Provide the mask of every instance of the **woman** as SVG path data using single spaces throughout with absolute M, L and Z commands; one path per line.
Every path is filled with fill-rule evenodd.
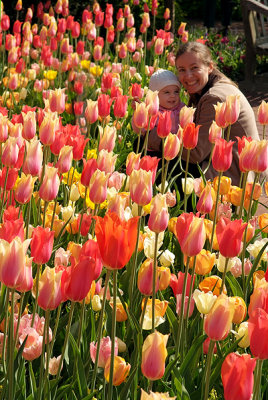
M 233 161 L 229 170 L 223 173 L 225 175 L 231 177 L 233 185 L 239 185 L 240 175 L 237 137 L 249 136 L 253 139 L 260 140 L 253 110 L 245 97 L 235 84 L 221 72 L 215 68 L 210 51 L 208 47 L 198 42 L 187 42 L 180 47 L 176 56 L 176 65 L 178 72 L 178 77 L 181 83 L 187 91 L 190 97 L 189 106 L 196 107 L 194 122 L 200 126 L 198 143 L 195 149 L 191 150 L 190 155 L 190 163 L 194 164 L 199 163 L 203 171 L 208 164 L 211 148 L 211 144 L 208 139 L 210 126 L 215 117 L 215 110 L 214 106 L 219 102 L 224 102 L 229 95 L 240 95 L 240 111 L 238 119 L 231 127 L 230 140 L 234 140 L 233 151 Z M 212 179 L 219 174 L 210 166 L 206 174 L 206 179 Z M 186 151 L 184 150 L 181 158 L 186 161 Z M 199 173 L 196 177 L 201 175 Z

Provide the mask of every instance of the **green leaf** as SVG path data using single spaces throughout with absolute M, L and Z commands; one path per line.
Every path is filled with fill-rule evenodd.
M 136 366 L 135 366 L 130 374 L 128 379 L 124 385 L 121 391 L 120 392 L 120 398 L 124 399 L 127 398 L 128 392 L 135 376 L 138 367 Z
M 243 298 L 243 291 L 239 283 L 236 279 L 232 274 L 226 274 L 226 280 L 230 286 L 231 290 L 232 290 L 233 296 L 239 296 Z
M 191 347 L 183 361 L 179 370 L 181 376 L 184 376 L 185 371 L 187 371 L 187 370 L 190 365 L 192 360 L 198 349 L 202 344 L 206 338 L 208 336 L 206 335 L 202 335 L 195 340 L 197 341 L 194 341 L 192 346 Z
M 81 396 L 87 396 L 88 392 L 88 389 L 86 380 L 85 371 L 81 358 L 80 352 L 78 348 L 77 344 L 73 337 L 71 333 L 69 338 L 77 364 L 77 368 L 75 372 L 76 372 L 79 389 Z
M 36 382 L 33 370 L 32 363 L 33 362 L 29 362 L 29 370 L 30 382 L 32 393 L 33 399 L 37 389 Z
M 172 330 L 173 330 L 173 336 L 175 344 L 176 344 L 178 328 L 178 322 L 177 318 L 171 309 L 170 306 L 168 306 L 166 311 L 166 315 Z

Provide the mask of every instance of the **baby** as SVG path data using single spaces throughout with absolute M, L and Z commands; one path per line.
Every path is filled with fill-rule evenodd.
M 184 105 L 180 99 L 180 84 L 175 74 L 169 70 L 159 69 L 151 76 L 149 83 L 149 89 L 153 91 L 158 91 L 159 103 L 159 112 L 162 113 L 166 111 L 170 111 L 172 124 L 171 133 L 176 134 L 178 130 L 179 124 L 179 114 L 181 109 Z M 149 135 L 148 142 L 148 155 L 152 155 L 151 152 L 161 152 L 161 146 L 162 140 L 157 134 L 157 122 L 155 128 L 151 130 Z

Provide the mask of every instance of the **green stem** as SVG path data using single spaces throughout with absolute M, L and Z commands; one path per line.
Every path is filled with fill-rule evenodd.
M 25 295 L 25 293 L 22 293 L 20 300 L 19 311 L 18 315 L 16 331 L 15 336 L 15 340 L 14 342 L 16 347 L 17 344 L 19 332 L 19 326 L 22 313 L 22 307 Z
M 183 329 L 184 311 L 184 305 L 185 301 L 186 289 L 188 274 L 190 258 L 188 255 L 184 276 L 184 278 L 183 287 L 181 299 L 181 306 L 179 319 L 178 330 L 178 338 L 176 348 L 176 356 L 177 358 L 180 350 L 181 338 Z
M 244 172 L 246 173 L 243 173 L 243 180 L 242 193 L 239 209 L 239 213 L 238 218 L 240 219 L 242 216 L 244 202 L 246 189 L 246 184 L 247 180 L 248 172 Z
M 53 332 L 52 339 L 50 345 L 50 351 L 51 355 L 53 353 L 53 349 L 56 337 L 56 335 L 59 323 L 61 311 L 62 306 L 62 302 L 58 307 L 57 309 L 57 313 L 55 322 Z
M 150 114 L 149 118 L 147 130 L 145 137 L 144 146 L 144 156 L 148 155 L 147 154 L 148 140 L 150 129 L 150 124 L 152 116 Z
M 193 290 L 194 282 L 195 271 L 196 263 L 196 257 L 195 255 L 193 265 L 191 279 L 190 288 L 188 300 L 187 306 L 187 310 L 186 314 L 185 323 L 186 328 L 187 328 L 189 316 L 191 300 Z
M 224 288 L 226 275 L 227 271 L 228 264 L 229 260 L 229 258 L 226 258 L 225 260 L 225 264 L 222 278 L 222 282 L 220 290 L 220 294 L 222 294 Z
M 208 400 L 209 392 L 210 375 L 211 367 L 211 362 L 212 360 L 214 347 L 215 341 L 211 340 L 210 341 L 209 346 L 206 363 L 204 380 L 205 384 L 204 396 L 204 400 Z
M 35 299 L 33 311 L 31 325 L 32 328 L 34 324 L 34 322 L 35 316 L 37 308 L 37 304 L 39 291 L 39 287 L 40 269 L 41 265 L 39 264 L 37 264 L 36 278 L 36 282 Z
M 111 349 L 110 370 L 109 374 L 108 395 L 108 400 L 112 400 L 113 394 L 113 377 L 114 367 L 115 347 L 115 342 L 116 322 L 116 302 L 117 282 L 117 270 L 113 270 L 113 305 L 112 322 L 111 343 Z
M 148 296 L 145 296 L 144 306 L 143 307 L 141 317 L 140 322 L 141 330 L 143 326 L 144 316 L 145 318 L 146 309 L 148 301 Z
M 261 395 L 261 380 L 262 374 L 263 360 L 259 359 L 258 359 L 256 363 L 256 367 L 255 371 L 256 371 L 254 380 L 253 399 L 254 400 L 260 400 L 261 398 L 260 393 Z
M 5 374 L 6 372 L 6 345 L 8 334 L 8 320 L 7 315 L 8 317 L 9 299 L 10 289 L 8 288 L 6 288 L 6 292 L 5 311 L 6 319 L 5 317 L 4 328 L 4 334 L 2 352 L 2 356 L 3 370 Z M 3 288 L 5 286 L 2 286 L 2 290 Z
M 129 293 L 130 307 L 132 310 L 133 304 L 133 300 L 132 302 L 134 289 L 135 281 L 135 273 L 137 268 L 137 264 L 138 248 L 140 232 L 141 224 L 141 220 L 142 206 L 138 206 L 138 216 L 140 217 L 138 221 L 138 225 L 137 230 L 138 230 L 137 234 L 137 238 L 134 252 L 133 257 L 133 261 L 131 267 L 131 272 L 129 286 Z
M 229 141 L 231 129 L 231 125 L 229 125 L 227 129 L 226 141 Z
M 99 320 L 97 334 L 97 345 L 95 361 L 92 379 L 92 386 L 91 391 L 94 392 L 98 366 L 98 361 L 99 357 L 100 347 L 101 338 L 103 321 L 105 308 L 107 292 L 109 279 L 110 278 L 111 270 L 107 270 L 104 288 L 103 300 L 102 301 L 102 306 Z
M 43 389 L 44 367 L 45 350 L 46 336 L 48 321 L 46 317 L 44 326 L 43 335 L 42 350 L 40 366 L 39 384 L 38 391 L 37 400 L 41 400 L 42 396 Z
M 43 217 L 43 229 L 45 226 L 46 212 L 47 211 L 48 203 L 46 200 L 44 204 Z
M 9 333 L 8 337 L 9 349 L 9 355 L 8 374 L 8 399 L 10 400 L 14 400 L 14 315 L 15 293 L 15 289 L 11 289 L 11 309 L 9 325 Z
M 211 239 L 210 252 L 212 252 L 213 244 L 213 240 L 216 226 L 217 212 L 219 200 L 220 184 L 221 178 L 223 173 L 221 172 L 219 172 L 218 182 L 216 198 L 215 208 L 214 213 L 213 224 L 212 228 Z
M 6 172 L 5 180 L 4 185 L 2 197 L 0 212 L 0 221 L 2 221 L 2 214 L 5 198 L 6 188 L 7 184 L 7 180 L 9 171 L 9 167 L 7 167 Z
M 188 148 L 187 151 L 187 155 L 185 171 L 185 175 L 184 190 L 184 212 L 186 212 L 187 208 L 187 196 L 186 192 L 187 180 L 188 170 L 190 154 L 190 150 Z
M 253 197 L 255 186 L 259 176 L 258 172 L 256 175 L 255 173 L 254 181 L 252 186 L 252 190 L 250 195 L 249 206 L 246 219 L 247 225 L 245 229 L 244 234 L 243 244 L 241 256 L 242 266 L 242 270 L 243 272 L 245 261 L 245 256 L 247 244 L 247 239 L 246 241 L 247 235 L 248 223 L 250 218 L 251 210 L 251 208 Z M 246 298 L 247 289 L 246 284 L 243 288 L 244 294 L 244 298 Z
M 45 398 L 49 398 L 49 363 L 51 355 L 51 347 L 49 341 L 49 328 L 50 314 L 50 310 L 46 310 L 45 315 L 45 320 L 47 321 L 45 337 L 46 337 L 46 365 L 44 378 L 45 392 Z
M 155 330 L 155 307 L 156 289 L 156 280 L 157 276 L 156 272 L 157 268 L 157 257 L 158 239 L 159 233 L 155 233 L 155 240 L 154 253 L 153 270 L 153 274 L 152 293 L 152 334 Z
M 31 197 L 29 202 L 28 205 L 27 213 L 26 222 L 26 228 L 25 226 L 26 232 L 26 239 L 28 239 L 29 235 L 29 229 L 30 219 L 31 209 L 31 205 L 32 197 Z
M 57 196 L 54 200 L 54 204 L 52 217 L 51 222 L 50 230 L 52 231 L 53 230 L 53 226 L 56 212 L 57 202 Z
M 83 327 L 85 312 L 85 300 L 84 298 L 81 306 L 81 315 L 80 319 L 78 335 L 77 340 L 77 344 L 79 350 L 80 348 L 81 337 L 82 335 Z
M 72 301 L 71 303 L 71 307 L 69 312 L 69 316 L 68 323 L 66 329 L 64 342 L 61 356 L 58 370 L 57 374 L 56 379 L 58 379 L 60 375 L 62 364 L 63 364 L 64 356 L 67 344 L 69 337 L 70 330 L 72 321 L 73 314 L 74 312 L 75 302 Z
M 263 140 L 265 140 L 265 130 L 266 126 L 264 123 L 263 128 Z

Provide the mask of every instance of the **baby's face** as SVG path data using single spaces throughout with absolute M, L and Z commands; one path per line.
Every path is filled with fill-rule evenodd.
M 169 85 L 160 90 L 158 94 L 160 106 L 167 109 L 172 109 L 176 107 L 179 103 L 180 101 L 180 97 L 179 95 L 180 91 L 178 86 L 176 85 Z

